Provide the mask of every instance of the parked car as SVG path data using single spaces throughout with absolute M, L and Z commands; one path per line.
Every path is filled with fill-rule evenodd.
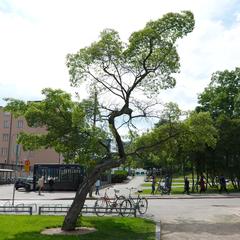
M 20 179 L 19 177 L 15 183 L 15 189 L 17 190 L 21 188 L 23 188 L 26 190 L 24 191 L 29 191 L 33 190 L 33 178 L 31 177 L 21 177 Z

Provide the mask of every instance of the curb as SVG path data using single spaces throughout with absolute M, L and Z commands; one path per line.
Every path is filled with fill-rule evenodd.
M 159 221 L 160 222 L 156 222 L 156 235 L 155 236 L 156 240 L 160 240 L 161 238 L 161 222 Z
M 170 200 L 179 199 L 187 200 L 190 199 L 218 199 L 235 198 L 240 198 L 240 195 L 236 195 L 214 196 L 213 195 L 209 196 L 205 195 L 204 197 L 204 195 L 200 196 L 201 195 L 183 196 L 178 196 L 174 195 L 170 196 L 157 196 L 145 195 L 141 195 L 141 196 L 151 200 L 158 199 L 172 199 Z
M 181 200 L 198 199 L 224 199 L 228 198 L 232 199 L 236 198 L 240 198 L 240 195 L 236 196 L 196 196 L 186 197 L 168 196 L 164 197 L 160 196 L 150 196 L 142 195 L 142 197 L 144 197 L 148 199 L 149 200 L 160 200 L 158 199 L 167 200 L 176 200 L 183 199 Z M 65 197 L 61 198 L 25 198 L 16 198 L 14 199 L 19 201 L 26 200 L 38 200 L 44 201 L 49 200 L 72 200 L 75 198 L 73 197 Z M 1 198 L 0 201 L 3 201 L 12 200 L 12 198 Z M 99 198 L 93 197 L 91 198 L 87 197 L 86 200 L 95 200 Z M 138 196 L 134 196 L 134 198 L 136 197 Z

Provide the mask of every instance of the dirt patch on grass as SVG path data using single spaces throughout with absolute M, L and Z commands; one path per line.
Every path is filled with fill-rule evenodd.
M 69 231 L 65 231 L 60 228 L 52 228 L 46 229 L 41 232 L 41 234 L 48 235 L 80 235 L 87 234 L 97 231 L 95 228 L 81 227 L 77 227 L 79 228 L 75 228 L 75 230 Z

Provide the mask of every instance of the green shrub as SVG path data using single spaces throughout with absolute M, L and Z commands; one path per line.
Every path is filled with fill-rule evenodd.
M 118 170 L 114 172 L 115 173 L 111 175 L 112 183 L 120 183 L 127 179 L 128 173 L 127 171 L 123 170 Z

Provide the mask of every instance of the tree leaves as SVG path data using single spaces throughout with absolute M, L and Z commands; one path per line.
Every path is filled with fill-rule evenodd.
M 198 107 L 198 110 L 209 111 L 214 118 L 216 118 L 222 114 L 223 114 L 231 118 L 240 116 L 239 106 L 240 86 L 240 68 L 236 68 L 235 70 L 231 71 L 226 70 L 224 71 L 218 71 L 212 75 L 211 81 L 208 87 L 204 91 L 204 92 L 199 95 L 199 102 L 201 106 Z
M 65 161 L 72 162 L 77 162 L 89 167 L 91 165 L 95 164 L 103 159 L 107 152 L 107 145 L 104 149 L 104 142 L 107 136 L 102 130 L 96 127 L 92 127 L 88 122 L 85 112 L 85 104 L 78 103 L 71 100 L 71 95 L 59 89 L 55 90 L 47 88 L 42 91 L 45 96 L 44 100 L 36 102 L 31 102 L 25 103 L 19 100 L 9 99 L 6 108 L 7 110 L 12 112 L 17 116 L 24 116 L 29 126 L 34 128 L 41 127 L 41 134 L 38 134 L 37 128 L 35 133 L 30 133 L 22 132 L 19 136 L 18 143 L 23 145 L 25 150 L 35 150 L 41 148 L 54 148 L 55 150 L 63 155 Z M 45 133 L 42 131 L 45 129 Z
M 71 78 L 70 80 L 73 86 L 77 86 L 84 81 L 91 81 L 99 87 L 108 90 L 111 94 L 124 99 L 129 99 L 132 93 L 136 91 L 140 86 L 147 95 L 150 92 L 157 92 L 161 89 L 172 88 L 175 84 L 175 79 L 170 75 L 179 71 L 179 57 L 177 53 L 175 43 L 177 39 L 182 37 L 193 30 L 194 26 L 194 18 L 191 12 L 186 11 L 181 13 L 171 13 L 164 15 L 161 19 L 147 23 L 144 29 L 133 33 L 129 39 L 129 43 L 123 43 L 120 38 L 117 32 L 111 29 L 106 29 L 101 33 L 98 41 L 93 43 L 88 47 L 80 49 L 76 54 L 69 54 L 67 57 L 67 64 Z

